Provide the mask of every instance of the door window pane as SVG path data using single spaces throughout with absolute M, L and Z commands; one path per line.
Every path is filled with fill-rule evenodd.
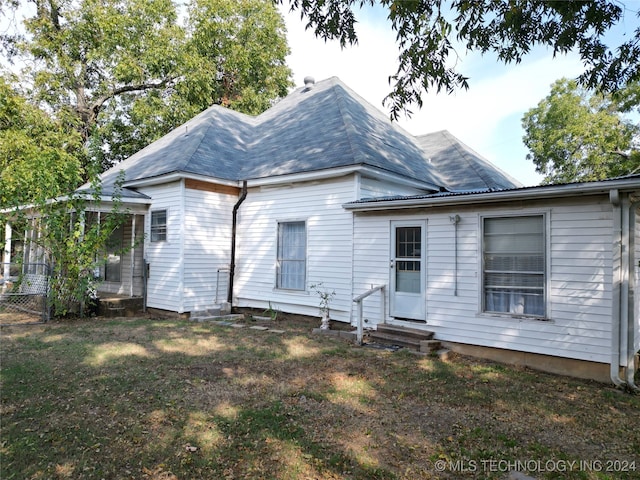
M 395 288 L 397 292 L 420 293 L 421 289 L 421 260 L 410 260 L 408 259 L 421 258 L 421 250 L 422 240 L 421 227 L 396 227 L 396 260 L 395 265 L 396 275 Z

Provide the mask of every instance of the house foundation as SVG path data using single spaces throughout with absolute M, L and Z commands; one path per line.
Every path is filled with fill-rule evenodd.
M 459 354 L 490 360 L 506 364 L 525 367 L 549 373 L 597 381 L 604 383 L 611 383 L 609 364 L 525 352 L 449 342 L 442 342 L 443 346 Z

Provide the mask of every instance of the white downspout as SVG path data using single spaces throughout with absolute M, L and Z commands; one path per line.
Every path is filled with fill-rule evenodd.
M 625 210 L 627 231 L 626 239 L 627 253 L 627 270 L 628 280 L 626 285 L 627 295 L 626 318 L 626 359 L 625 363 L 626 367 L 626 383 L 628 388 L 636 391 L 640 391 L 640 387 L 635 384 L 634 375 L 635 377 L 635 355 L 636 351 L 635 347 L 636 323 L 638 320 L 636 316 L 635 298 L 638 293 L 636 291 L 635 270 L 636 266 L 635 249 L 636 208 L 640 205 L 640 200 L 629 197 L 628 206 Z
M 612 308 L 611 331 L 611 350 L 610 377 L 613 383 L 617 386 L 623 386 L 625 382 L 620 377 L 619 373 L 620 367 L 620 327 L 622 319 L 621 314 L 621 292 L 622 270 L 622 208 L 620 200 L 620 195 L 618 189 L 612 189 L 609 193 L 610 201 L 613 210 L 612 267 Z
M 129 291 L 130 297 L 134 297 L 134 279 L 135 257 L 135 251 L 136 229 L 136 214 L 131 215 L 132 228 L 130 250 L 130 293 Z

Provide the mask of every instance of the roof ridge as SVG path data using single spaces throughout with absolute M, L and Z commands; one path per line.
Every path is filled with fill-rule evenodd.
M 331 87 L 330 87 L 332 94 L 336 99 L 337 106 L 340 112 L 340 117 L 345 129 L 347 136 L 348 141 L 352 156 L 356 161 L 357 157 L 357 151 L 354 144 L 352 137 L 355 132 L 352 132 L 353 126 L 346 122 L 345 117 L 345 112 L 343 106 L 344 99 L 336 93 L 336 86 L 339 81 L 341 83 L 337 77 L 332 77 L 327 80 L 331 80 Z
M 398 123 L 389 119 L 384 112 L 370 102 L 343 82 L 337 77 L 332 77 L 327 80 L 333 80 L 332 90 L 339 85 L 352 98 L 356 101 L 369 113 L 373 116 L 375 112 L 382 120 L 383 116 L 386 124 L 390 129 L 394 130 L 408 141 L 410 141 L 413 145 L 421 154 L 423 161 L 428 162 L 429 159 L 424 150 L 418 142 L 416 136 L 405 129 Z M 423 179 L 421 180 L 425 182 L 440 188 L 446 184 L 439 170 L 430 169 L 430 174 L 437 183 Z M 355 136 L 354 125 L 344 122 L 344 115 L 340 115 L 349 133 Z M 386 145 L 392 147 L 388 140 L 376 132 L 371 134 L 381 141 Z M 387 166 L 378 168 L 394 173 L 399 173 Z M 344 98 L 340 97 L 338 105 L 342 113 L 343 109 L 339 106 L 344 102 Z M 354 151 L 354 143 L 349 137 L 349 144 Z
M 454 148 L 459 152 L 469 168 L 475 172 L 478 177 L 482 179 L 485 184 L 489 188 L 491 178 L 481 169 L 477 168 L 476 162 L 472 161 L 470 157 L 469 152 L 464 148 L 462 148 L 462 143 L 459 139 L 457 142 L 453 142 Z M 440 133 L 446 137 L 450 138 L 453 136 L 447 131 L 441 131 Z
M 439 132 L 448 137 L 456 140 L 454 143 L 455 147 L 461 154 L 465 160 L 477 174 L 487 185 L 488 189 L 492 179 L 487 173 L 485 169 L 480 170 L 478 167 L 478 162 L 472 161 L 470 153 L 471 151 L 475 155 L 476 159 L 484 164 L 489 163 L 491 167 L 497 170 L 516 185 L 522 186 L 522 183 L 517 180 L 494 164 L 490 162 L 482 155 L 477 152 L 445 129 Z

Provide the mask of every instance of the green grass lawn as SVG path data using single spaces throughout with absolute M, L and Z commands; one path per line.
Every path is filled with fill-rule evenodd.
M 640 398 L 601 384 L 534 372 L 458 356 L 446 363 L 427 356 L 354 347 L 340 339 L 310 334 L 317 321 L 282 314 L 274 325 L 285 334 L 176 320 L 126 319 L 81 321 L 1 328 L 1 400 L 0 479 L 328 479 L 507 478 L 509 470 L 515 469 L 537 478 L 640 478 Z

